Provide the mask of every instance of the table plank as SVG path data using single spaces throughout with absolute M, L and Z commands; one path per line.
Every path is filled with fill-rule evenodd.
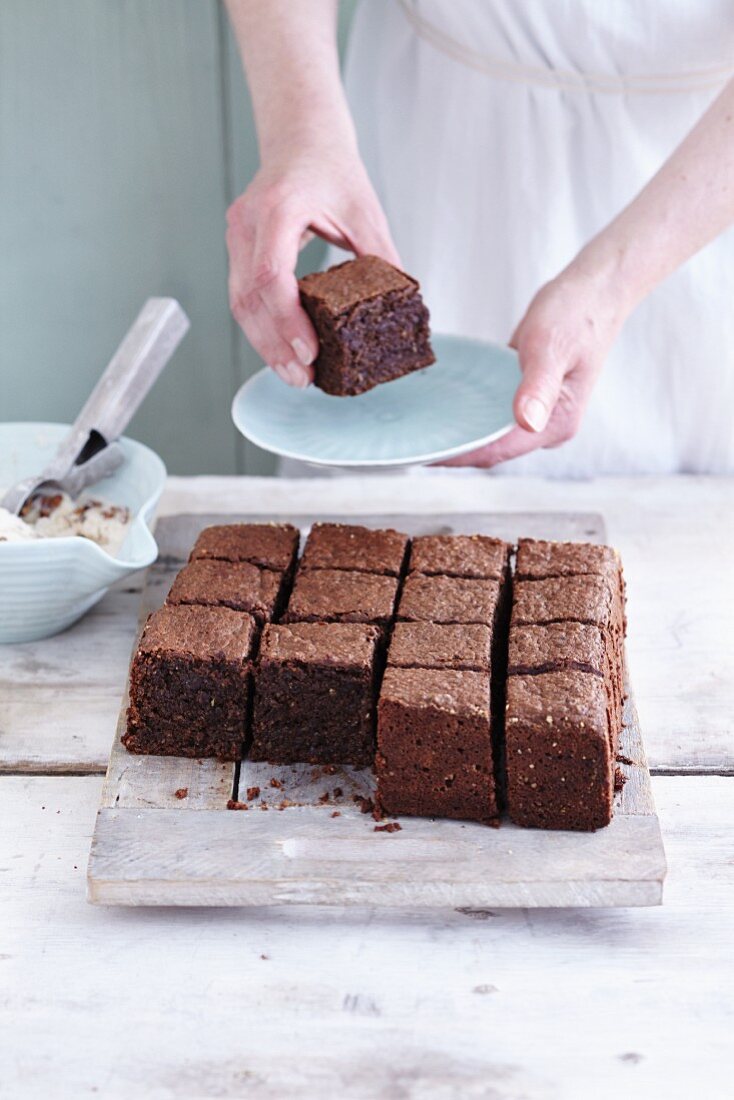
M 348 517 L 358 511 L 379 513 L 549 510 L 602 511 L 612 541 L 622 551 L 629 588 L 629 661 L 652 771 L 734 773 L 734 653 L 729 629 L 734 617 L 734 589 L 729 562 L 734 541 L 734 479 L 695 477 L 613 479 L 579 482 L 489 476 L 453 471 L 420 474 L 310 479 L 227 478 L 170 478 L 159 514 L 181 511 L 284 514 L 317 511 Z M 0 771 L 104 771 L 112 742 L 135 629 L 135 585 L 127 591 L 111 593 L 82 622 L 54 640 L 0 648 Z
M 670 862 L 664 906 L 645 910 L 506 910 L 417 912 L 266 907 L 252 910 L 107 910 L 90 907 L 84 901 L 84 867 L 102 782 L 99 778 L 0 777 L 0 799 L 5 811 L 0 838 L 0 960 L 0 1049 L 5 1053 L 0 1093 L 17 1100 L 44 1094 L 62 1100 L 93 1094 L 154 1100 L 187 1096 L 308 1097 L 319 1095 L 362 1100 L 490 1098 L 494 1100 L 617 1100 L 621 1094 L 684 1100 L 700 1091 L 704 1065 L 706 1098 L 721 1100 L 730 1094 L 734 972 L 731 938 L 734 868 L 731 856 L 734 778 L 662 777 L 652 780 Z M 120 1057 L 121 1027 L 128 1056 Z

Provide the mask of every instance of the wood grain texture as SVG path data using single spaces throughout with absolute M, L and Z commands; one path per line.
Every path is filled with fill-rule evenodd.
M 101 904 L 230 906 L 284 904 L 407 906 L 550 906 L 659 905 L 665 860 L 634 703 L 628 699 L 621 751 L 626 782 L 616 800 L 615 818 L 609 827 L 591 835 L 523 830 L 505 823 L 499 831 L 468 823 L 403 819 L 399 834 L 375 834 L 373 820 L 355 807 L 354 796 L 374 796 L 374 777 L 369 769 L 338 769 L 332 773 L 304 765 L 287 768 L 242 762 L 237 797 L 245 803 L 248 788 L 261 788 L 248 810 L 227 811 L 234 775 L 233 765 L 160 757 L 132 757 L 121 744 L 127 702 L 124 698 L 91 850 L 88 875 L 90 901 Z M 393 523 L 410 534 L 478 532 L 516 540 L 520 534 L 602 541 L 606 535 L 601 518 L 592 514 L 516 514 L 420 516 L 354 516 L 354 521 L 377 527 Z M 168 516 L 157 524 L 160 559 L 150 570 L 142 602 L 141 621 L 161 602 L 202 527 L 223 521 L 221 514 Z M 287 516 L 304 534 L 317 516 Z
M 84 901 L 84 866 L 101 786 L 101 778 L 0 777 L 5 826 L 0 832 L 0 981 L 0 1046 L 5 1054 L 0 1094 L 20 1100 L 45 1096 L 66 1100 L 97 1094 L 117 1100 L 183 1100 L 190 1097 L 337 1097 L 350 1100 L 617 1100 L 621 1096 L 687 1100 L 703 1090 L 708 1100 L 724 1100 L 730 1095 L 734 960 L 730 949 L 734 866 L 731 860 L 734 780 L 725 778 L 653 778 L 670 867 L 663 906 L 642 909 L 412 910 L 278 907 L 190 910 L 96 908 Z

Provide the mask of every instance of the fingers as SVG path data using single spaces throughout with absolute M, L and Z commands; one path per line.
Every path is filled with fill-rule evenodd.
M 551 342 L 540 333 L 525 339 L 520 335 L 517 344 L 523 378 L 514 397 L 513 410 L 517 423 L 527 431 L 538 433 L 545 431 L 560 394 L 566 371 L 566 364 L 553 352 Z
M 307 227 L 296 206 L 288 202 L 263 202 L 255 209 L 245 200 L 238 200 L 230 209 L 228 216 L 227 242 L 230 255 L 230 304 L 233 314 L 257 352 L 288 384 L 306 387 L 313 379 L 312 363 L 318 352 L 318 342 L 310 320 L 301 306 L 295 272 L 300 242 Z
M 515 427 L 503 437 L 476 450 L 445 461 L 437 465 L 443 466 L 489 468 L 531 452 L 544 445 L 541 438 L 537 433 L 526 431 L 519 427 Z

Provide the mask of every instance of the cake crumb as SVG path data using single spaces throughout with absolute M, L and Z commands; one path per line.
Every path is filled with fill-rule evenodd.
M 614 776 L 614 789 L 616 793 L 622 790 L 627 781 L 627 777 L 622 772 L 620 768 L 616 766 Z
M 328 790 L 320 796 L 318 800 L 320 804 L 327 804 L 330 800 L 330 796 Z
M 247 811 L 250 807 L 246 802 L 242 802 L 234 799 L 229 799 L 227 803 L 227 810 L 242 810 Z
M 283 783 L 275 777 L 271 777 L 269 783 L 270 787 L 277 789 L 283 789 Z
M 329 815 L 333 818 L 337 818 L 341 816 L 341 812 L 337 810 L 335 810 Z
M 334 799 L 341 798 L 343 794 L 343 789 L 340 787 L 335 787 L 332 793 Z
M 401 831 L 402 827 L 398 822 L 389 822 L 382 825 L 375 825 L 373 831 L 379 832 L 395 833 L 393 832 Z
M 252 801 L 259 797 L 260 793 L 260 787 L 256 786 L 251 787 L 247 788 L 247 797 L 248 801 Z
M 322 769 L 322 775 L 334 775 L 337 773 L 338 769 L 337 765 L 333 764 L 326 764 Z
M 367 797 L 354 794 L 353 799 L 358 806 L 362 814 L 370 814 L 374 812 L 375 806 L 373 800 Z
M 616 757 L 616 761 L 621 764 L 632 766 L 635 764 L 635 761 L 623 754 L 619 753 Z
M 176 798 L 180 800 L 185 799 L 188 795 L 188 787 L 181 787 L 174 792 Z
M 277 809 L 279 810 L 283 810 L 289 807 L 293 806 L 298 804 L 287 798 L 285 798 L 278 804 Z

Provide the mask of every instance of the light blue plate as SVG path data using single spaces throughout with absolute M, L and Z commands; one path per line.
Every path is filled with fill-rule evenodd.
M 235 425 L 244 436 L 265 450 L 316 465 L 366 468 L 403 466 L 436 462 L 474 449 L 506 434 L 513 426 L 512 400 L 521 376 L 516 352 L 508 348 L 459 337 L 434 335 L 432 341 L 437 361 L 434 365 L 355 397 L 333 397 L 312 386 L 302 391 L 288 386 L 270 369 L 261 370 L 240 388 L 233 401 L 232 414 Z

